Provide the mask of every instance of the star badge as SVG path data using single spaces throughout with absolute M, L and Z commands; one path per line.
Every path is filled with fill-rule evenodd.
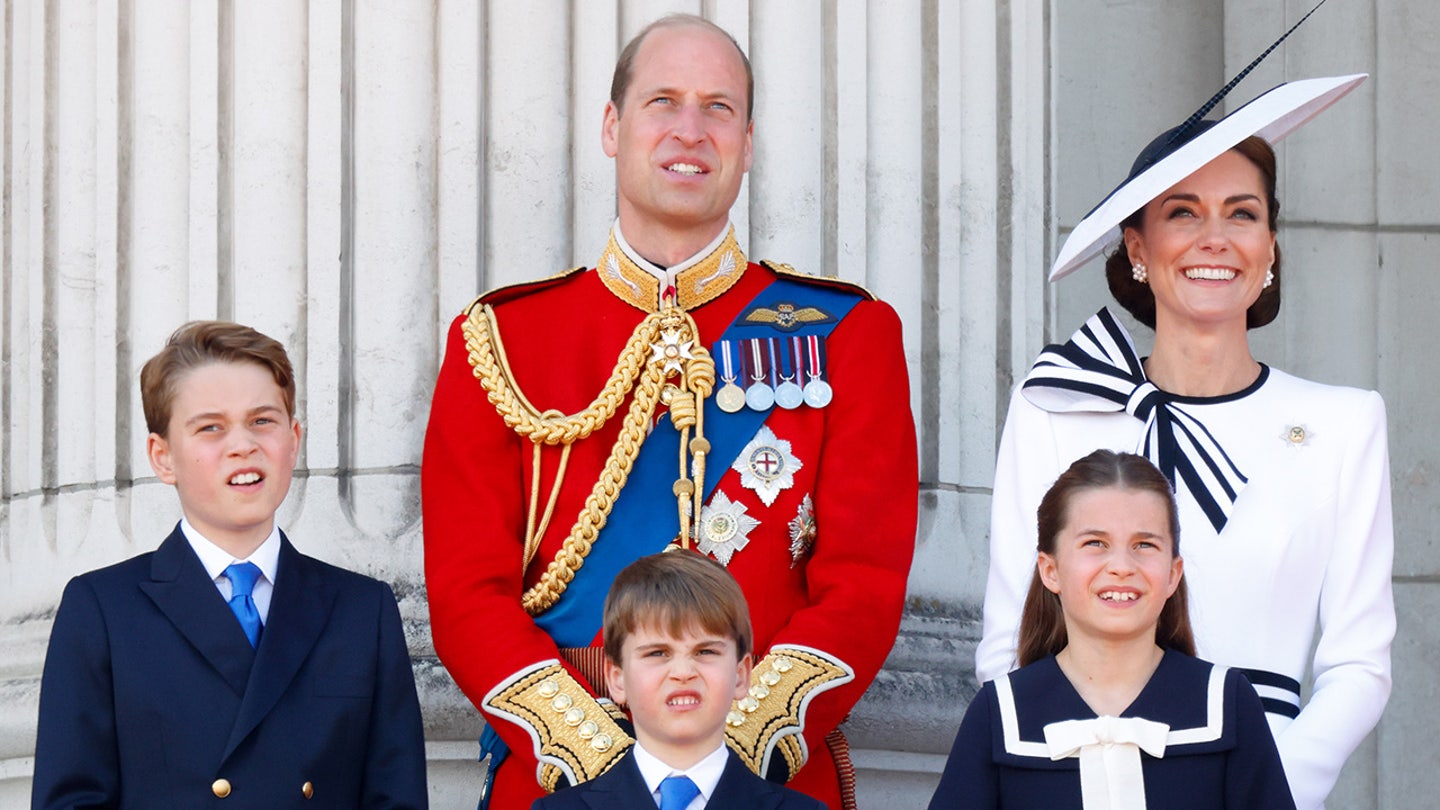
M 695 341 L 681 341 L 682 336 L 680 330 L 662 330 L 660 342 L 652 344 L 652 355 L 649 362 L 664 361 L 664 374 L 679 373 L 682 369 L 681 361 L 695 359 L 691 350 Z
M 804 497 L 795 516 L 788 525 L 791 542 L 789 549 L 792 556 L 791 568 L 795 567 L 800 561 L 808 556 L 815 542 L 818 531 L 812 496 L 807 493 Z
M 749 516 L 745 504 L 731 501 L 723 492 L 717 491 L 709 504 L 702 507 L 697 549 L 702 553 L 711 555 L 723 565 L 728 565 L 734 553 L 745 548 L 749 543 L 748 533 L 760 525 L 760 521 Z
M 768 426 L 762 426 L 746 447 L 741 452 L 731 467 L 740 473 L 743 486 L 756 492 L 766 506 L 772 506 L 780 492 L 793 486 L 795 472 L 802 468 L 803 464 L 791 451 L 791 442 L 778 438 Z

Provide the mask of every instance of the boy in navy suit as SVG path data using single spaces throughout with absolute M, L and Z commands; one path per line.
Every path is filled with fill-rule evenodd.
M 75 578 L 67 585 L 54 623 L 43 673 L 32 807 L 423 808 L 427 806 L 423 735 L 418 701 L 396 602 L 388 585 L 299 554 L 275 524 L 274 515 L 287 493 L 300 445 L 293 371 L 282 344 L 247 327 L 223 322 L 194 322 L 181 327 L 141 371 L 142 399 L 148 430 L 147 456 L 158 479 L 176 487 L 184 518 L 157 550 Z
M 631 750 L 602 776 L 537 800 L 531 810 L 601 810 L 605 808 L 640 808 L 655 804 L 662 810 L 686 810 L 742 808 L 749 810 L 824 810 L 822 802 L 757 776 L 726 746 L 725 723 L 735 700 L 745 698 L 750 690 L 752 631 L 746 599 L 734 578 L 718 562 L 686 550 L 642 557 L 622 570 L 613 581 L 604 607 L 603 624 L 606 681 L 612 698 L 628 708 L 636 740 Z M 563 701 L 563 690 L 554 699 Z

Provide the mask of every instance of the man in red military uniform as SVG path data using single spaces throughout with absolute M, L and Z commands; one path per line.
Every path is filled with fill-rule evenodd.
M 745 259 L 727 218 L 751 159 L 753 81 L 745 55 L 726 32 L 697 17 L 664 17 L 640 33 L 621 55 L 603 121 L 602 146 L 616 162 L 619 217 L 596 267 L 495 291 L 479 298 L 453 323 L 432 406 L 422 471 L 427 583 L 436 651 L 460 687 L 487 717 L 491 768 L 509 751 L 492 787 L 497 808 L 525 807 L 536 795 L 603 774 L 633 743 L 622 711 L 603 694 L 600 610 L 612 575 L 635 558 L 671 547 L 710 555 L 729 567 L 750 601 L 757 652 L 749 698 L 734 702 L 727 719 L 727 744 L 754 770 L 841 808 L 851 775 L 840 723 L 874 677 L 895 640 L 913 548 L 917 495 L 916 446 L 899 320 L 891 308 L 856 287 Z

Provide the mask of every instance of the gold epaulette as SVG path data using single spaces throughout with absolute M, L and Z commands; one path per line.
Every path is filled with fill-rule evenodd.
M 582 265 L 549 276 L 500 286 L 487 291 L 476 297 L 463 311 L 467 315 L 475 308 L 483 303 L 492 305 L 515 299 L 534 292 L 552 287 L 588 269 Z
M 540 767 L 536 778 L 548 792 L 554 792 L 562 776 L 572 785 L 595 778 L 617 763 L 633 743 L 633 739 L 617 724 L 614 711 L 598 701 L 557 661 L 552 659 L 522 671 L 492 691 L 482 702 L 488 710 L 520 725 L 530 733 Z
M 877 296 L 860 284 L 836 278 L 811 274 L 800 271 L 789 264 L 768 260 L 762 260 L 760 264 L 780 276 L 801 282 L 812 283 L 861 295 L 868 300 L 878 300 Z
M 843 662 L 818 650 L 795 646 L 774 647 L 752 670 L 750 694 L 736 702 L 727 716 L 725 731 L 728 745 L 752 772 L 765 777 L 776 754 L 782 757 L 791 778 L 809 758 L 803 736 L 805 711 L 810 700 L 820 693 L 854 680 L 853 670 Z

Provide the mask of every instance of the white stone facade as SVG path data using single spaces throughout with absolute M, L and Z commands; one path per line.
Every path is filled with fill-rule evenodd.
M 810 3 L 757 0 L 307 0 L 5 0 L 0 48 L 0 264 L 0 808 L 25 806 L 41 663 L 57 597 L 69 576 L 153 548 L 179 516 L 174 494 L 149 475 L 136 379 L 140 365 L 182 321 L 216 317 L 247 322 L 287 343 L 300 375 L 304 452 L 280 522 L 306 552 L 392 581 L 399 596 L 425 710 L 435 807 L 473 807 L 478 716 L 433 657 L 421 572 L 418 467 L 429 396 L 449 319 L 480 290 L 594 262 L 614 214 L 612 167 L 599 148 L 600 116 L 617 50 L 640 25 L 669 10 L 703 13 L 732 31 L 753 57 L 757 83 L 755 165 L 733 216 L 748 254 L 862 282 L 895 305 L 905 323 L 921 462 L 921 524 L 908 613 L 894 654 L 850 724 L 863 806 L 923 807 L 968 698 L 985 569 L 990 477 L 999 425 L 1013 379 L 1048 339 L 1066 335 L 1107 297 L 1098 273 L 1082 272 L 1053 288 L 1042 281 L 1059 239 L 1119 178 L 1150 135 L 1179 121 L 1309 7 L 1309 0 L 820 0 Z M 1331 2 L 1234 93 L 1237 103 L 1286 78 L 1369 70 L 1372 81 L 1280 148 L 1287 302 L 1278 322 L 1255 335 L 1260 359 L 1313 379 L 1379 388 L 1389 404 L 1397 531 L 1395 693 L 1379 732 L 1351 761 L 1332 807 L 1416 807 L 1440 791 L 1435 736 L 1440 634 L 1425 618 L 1440 602 L 1440 419 L 1436 419 L 1440 282 L 1440 167 L 1433 141 L 1440 124 L 1440 6 L 1426 0 Z

